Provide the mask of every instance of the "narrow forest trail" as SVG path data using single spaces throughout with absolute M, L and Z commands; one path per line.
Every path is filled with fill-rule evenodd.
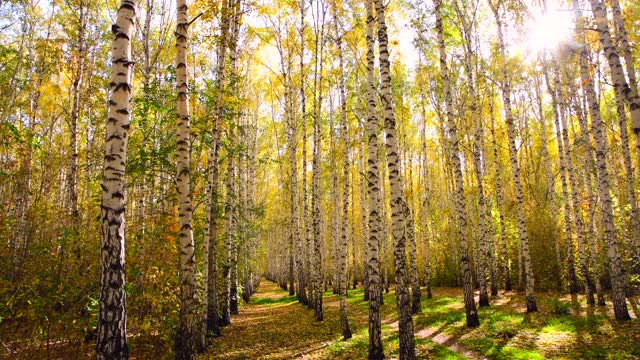
M 339 329 L 336 314 L 331 303 L 327 304 L 325 322 L 315 322 L 313 310 L 297 302 L 296 298 L 279 288 L 277 284 L 263 279 L 257 291 L 252 297 L 250 302 L 241 306 L 238 315 L 232 317 L 230 326 L 222 328 L 222 336 L 211 340 L 209 350 L 205 358 L 238 359 L 265 358 L 280 359 L 297 357 L 320 350 L 335 341 Z
M 205 359 L 288 359 L 292 358 L 315 359 L 355 359 L 366 358 L 368 345 L 367 321 L 368 317 L 367 303 L 362 299 L 362 289 L 350 290 L 348 313 L 354 336 L 350 341 L 342 341 L 339 320 L 339 298 L 330 291 L 324 293 L 324 322 L 315 321 L 313 310 L 297 302 L 295 296 L 290 296 L 275 283 L 263 279 L 257 292 L 252 297 L 250 303 L 241 305 L 238 315 L 232 317 L 232 325 L 222 329 L 222 336 L 211 340 L 208 352 L 200 358 Z M 456 343 L 454 338 L 440 335 L 438 329 L 416 325 L 416 347 L 419 358 L 481 359 L 482 357 Z M 383 322 L 383 340 L 387 357 L 392 360 L 398 351 L 397 316 L 395 309 L 394 293 L 385 294 L 385 303 L 382 308 Z

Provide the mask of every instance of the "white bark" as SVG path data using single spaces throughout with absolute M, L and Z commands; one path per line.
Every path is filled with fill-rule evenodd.
M 111 95 L 109 101 L 108 120 L 106 124 L 105 151 L 103 173 L 101 211 L 102 222 L 100 255 L 101 259 L 100 296 L 96 350 L 98 359 L 128 359 L 128 348 L 126 334 L 126 305 L 124 257 L 125 253 L 125 183 L 124 178 L 128 144 L 128 134 L 131 117 L 131 93 L 133 73 L 133 62 L 131 56 L 131 39 L 135 24 L 136 6 L 133 0 L 122 0 L 118 10 L 116 22 L 112 27 L 113 35 L 111 81 Z

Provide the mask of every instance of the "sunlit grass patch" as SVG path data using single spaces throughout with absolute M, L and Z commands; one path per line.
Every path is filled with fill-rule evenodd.
M 255 304 L 256 305 L 268 305 L 285 304 L 297 301 L 296 297 L 294 296 L 284 295 L 286 296 L 275 297 L 277 298 L 265 297 L 261 297 L 253 299 L 252 299 L 251 303 Z
M 509 346 L 504 346 L 501 350 L 500 354 L 495 358 L 501 360 L 503 359 L 508 360 L 542 360 L 546 358 L 536 351 L 528 350 L 521 349 Z
M 564 318 L 553 318 L 548 321 L 546 326 L 541 329 L 541 332 L 546 333 L 554 334 L 561 333 L 576 333 L 576 324 L 568 319 Z
M 327 348 L 326 357 L 329 358 L 366 358 L 368 350 L 368 333 L 364 335 L 360 332 L 351 339 L 346 341 L 338 340 L 332 344 Z

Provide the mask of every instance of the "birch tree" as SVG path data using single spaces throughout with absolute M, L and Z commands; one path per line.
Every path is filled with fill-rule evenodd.
M 369 234 L 367 241 L 367 271 L 369 279 L 369 286 L 364 290 L 369 292 L 369 300 L 368 331 L 369 337 L 368 358 L 372 360 L 384 359 L 381 331 L 380 297 L 381 291 L 381 264 L 380 260 L 381 226 L 382 220 L 380 195 L 383 184 L 379 176 L 378 152 L 380 147 L 378 137 L 380 125 L 376 112 L 376 90 L 374 76 L 374 41 L 374 17 L 372 0 L 366 0 L 366 40 L 367 50 L 366 55 L 367 85 L 366 89 L 367 103 L 368 164 L 367 171 L 368 206 L 369 212 L 368 220 Z
M 131 53 L 131 40 L 134 30 L 136 15 L 136 3 L 131 0 L 122 0 L 117 13 L 116 22 L 112 27 L 113 35 L 112 50 L 111 91 L 106 132 L 105 153 L 103 171 L 101 210 L 100 293 L 97 340 L 96 349 L 98 359 L 127 359 L 129 352 L 126 334 L 126 304 L 124 259 L 125 251 L 125 168 L 128 146 L 128 134 L 131 118 L 131 98 L 133 63 Z
M 177 359 L 194 359 L 196 349 L 197 321 L 196 281 L 195 276 L 196 268 L 193 233 L 192 216 L 191 169 L 191 132 L 190 128 L 188 56 L 189 39 L 188 28 L 190 24 L 187 0 L 178 0 L 176 4 L 177 13 L 176 38 L 176 66 L 177 112 L 178 119 L 176 155 L 177 159 L 176 168 L 177 174 L 176 187 L 178 195 L 178 210 L 180 229 L 180 313 L 175 345 Z
M 498 46 L 500 55 L 503 62 L 501 85 L 502 89 L 503 105 L 509 145 L 509 152 L 513 177 L 517 207 L 517 225 L 519 241 L 519 245 L 521 248 L 524 266 L 527 312 L 537 312 L 537 306 L 534 291 L 534 278 L 529 249 L 529 242 L 524 209 L 524 198 L 520 175 L 520 166 L 518 162 L 516 144 L 516 128 L 511 107 L 511 88 L 509 76 L 506 64 L 506 54 L 503 30 L 504 23 L 500 14 L 500 8 L 503 4 L 502 0 L 489 3 L 496 21 L 498 37 Z
M 385 15 L 386 10 L 382 0 L 375 0 L 375 5 L 377 21 L 377 30 L 379 49 L 380 77 L 381 75 L 380 93 L 383 110 L 386 150 L 389 171 L 388 175 L 391 188 L 390 198 L 392 217 L 392 230 L 394 241 L 395 280 L 396 286 L 396 298 L 399 321 L 399 341 L 400 347 L 399 354 L 401 360 L 415 359 L 415 350 L 413 334 L 413 324 L 411 313 L 410 295 L 408 288 L 408 281 L 406 251 L 406 234 L 404 217 L 406 201 L 402 191 L 403 187 L 399 167 L 399 154 L 396 121 L 394 111 L 391 87 L 391 65 L 389 57 L 388 36 Z
M 619 320 L 631 320 L 626 302 L 623 272 L 613 214 L 609 175 L 606 158 L 607 152 L 607 141 L 600 111 L 600 104 L 594 89 L 594 84 L 586 61 L 588 57 L 587 50 L 583 47 L 580 54 L 580 74 L 582 82 L 583 91 L 586 95 L 591 119 L 591 129 L 595 144 L 596 167 L 598 176 L 598 192 L 602 202 L 602 214 L 604 225 L 604 236 L 607 247 L 607 254 L 611 276 L 612 290 L 613 294 L 612 299 L 614 308 L 615 318 Z M 576 0 L 574 7 L 574 11 L 577 23 L 582 23 L 582 17 L 579 5 Z M 577 26 L 576 35 L 577 41 L 584 42 L 584 32 Z

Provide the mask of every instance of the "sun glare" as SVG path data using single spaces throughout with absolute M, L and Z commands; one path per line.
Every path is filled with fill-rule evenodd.
M 548 14 L 539 16 L 531 20 L 526 27 L 527 31 L 526 40 L 526 45 L 527 51 L 535 54 L 546 49 L 553 49 L 559 44 L 569 39 L 573 25 L 572 18 L 572 13 L 568 11 L 551 10 Z

